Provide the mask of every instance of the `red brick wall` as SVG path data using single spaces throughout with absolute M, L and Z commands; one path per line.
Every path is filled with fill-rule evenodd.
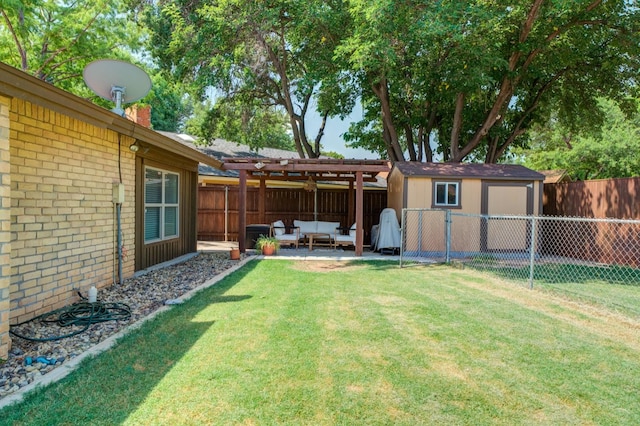
M 152 128 L 151 123 L 151 105 L 141 106 L 135 105 L 126 110 L 125 113 L 128 118 L 138 124 L 148 128 Z

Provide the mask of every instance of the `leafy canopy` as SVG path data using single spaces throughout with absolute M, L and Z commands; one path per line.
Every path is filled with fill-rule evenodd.
M 108 58 L 131 59 L 131 53 L 141 48 L 140 31 L 127 17 L 123 2 L 116 0 L 83 0 L 67 1 L 45 0 L 26 1 L 16 0 L 3 0 L 0 4 L 0 15 L 3 25 L 0 25 L 0 61 L 20 69 L 36 77 L 81 96 L 90 96 L 91 93 L 82 81 L 82 71 L 87 64 L 95 59 Z
M 221 98 L 211 108 L 206 104 L 198 108 L 195 117 L 187 123 L 188 133 L 199 137 L 199 142 L 206 144 L 212 141 L 216 138 L 220 138 L 246 145 L 255 150 L 264 147 L 276 148 L 286 150 L 294 150 L 294 145 L 289 130 L 287 115 L 277 108 L 265 109 L 256 101 L 252 106 L 247 102 L 241 102 L 235 99 L 227 98 Z
M 516 153 L 522 156 L 522 163 L 528 167 L 538 170 L 564 169 L 573 180 L 601 179 L 640 176 L 640 102 L 636 102 L 636 110 L 629 118 L 616 102 L 610 99 L 600 98 L 598 102 L 599 111 L 604 118 L 601 126 L 593 131 L 576 133 L 556 120 L 552 120 L 544 126 L 538 126 L 531 133 L 531 148 L 524 150 L 517 150 Z
M 317 129 L 315 140 L 311 140 L 307 130 L 306 117 L 311 107 L 317 107 L 323 117 L 347 113 L 353 105 L 353 98 L 337 89 L 343 77 L 333 57 L 334 48 L 346 24 L 343 19 L 342 2 L 276 0 L 267 2 L 248 0 L 228 0 L 209 2 L 197 1 L 173 1 L 139 2 L 145 21 L 152 33 L 150 49 L 164 69 L 171 70 L 176 78 L 190 85 L 193 91 L 203 96 L 212 87 L 218 89 L 231 104 L 245 103 L 240 110 L 253 110 L 252 116 L 257 116 L 256 108 L 260 108 L 270 115 L 277 109 L 285 112 L 296 149 L 301 157 L 317 157 L 320 153 L 321 128 Z M 251 138 L 253 147 L 267 141 L 262 138 Z

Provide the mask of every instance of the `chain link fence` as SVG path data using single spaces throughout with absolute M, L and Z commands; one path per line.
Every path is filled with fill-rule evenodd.
M 604 301 L 609 305 L 623 305 L 625 311 L 640 316 L 640 220 L 597 219 L 565 217 L 490 215 L 464 214 L 449 210 L 423 209 L 404 209 L 402 213 L 402 240 L 400 267 L 409 262 L 437 261 L 489 272 L 499 277 L 525 285 L 560 292 L 580 299 Z M 614 291 L 622 294 L 611 295 Z

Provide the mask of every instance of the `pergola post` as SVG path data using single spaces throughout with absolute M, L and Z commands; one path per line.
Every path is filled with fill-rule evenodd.
M 355 221 L 357 225 L 356 232 L 355 256 L 362 256 L 363 252 L 364 231 L 363 224 L 364 226 L 363 217 L 363 208 L 364 204 L 363 199 L 363 173 L 360 171 L 356 171 L 356 219 Z
M 246 244 L 245 240 L 246 230 L 246 212 L 247 184 L 247 174 L 246 170 L 239 170 L 239 190 L 238 223 L 238 243 L 239 249 L 241 253 L 246 253 Z
M 348 198 L 347 219 L 347 224 L 344 226 L 350 227 L 355 221 L 355 199 L 354 182 L 349 180 Z
M 267 223 L 265 214 L 266 196 L 266 180 L 261 178 L 259 188 L 258 204 L 258 208 L 259 218 L 258 223 L 264 224 Z

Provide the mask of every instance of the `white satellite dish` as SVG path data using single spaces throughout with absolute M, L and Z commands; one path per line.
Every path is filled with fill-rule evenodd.
M 91 62 L 84 68 L 83 75 L 84 81 L 91 90 L 99 96 L 107 100 L 111 100 L 115 102 L 115 106 L 111 111 L 121 116 L 124 116 L 124 111 L 121 104 L 134 102 L 144 97 L 148 93 L 151 88 L 151 79 L 144 70 L 130 63 L 118 60 L 103 59 Z

